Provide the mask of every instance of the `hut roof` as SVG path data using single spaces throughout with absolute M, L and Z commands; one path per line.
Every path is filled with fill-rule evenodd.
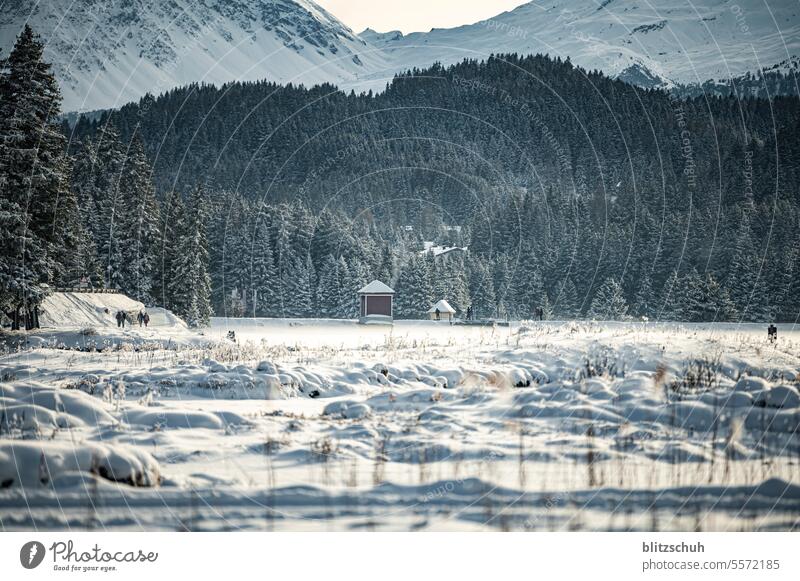
M 357 294 L 393 294 L 396 292 L 394 290 L 385 284 L 377 280 L 374 280 L 359 290 Z
M 455 309 L 445 300 L 443 299 L 439 301 L 435 305 L 428 310 L 428 313 L 435 313 L 437 310 L 441 313 L 456 313 Z

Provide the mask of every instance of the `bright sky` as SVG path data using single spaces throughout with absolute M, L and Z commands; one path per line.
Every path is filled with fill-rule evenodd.
M 357 33 L 369 27 L 380 32 L 399 29 L 404 33 L 430 30 L 432 28 L 447 28 L 475 22 L 486 19 L 526 3 L 527 0 L 315 0 L 315 2 L 325 8 Z

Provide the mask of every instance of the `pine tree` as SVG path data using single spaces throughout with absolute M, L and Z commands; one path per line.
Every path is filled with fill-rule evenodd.
M 208 271 L 209 258 L 206 235 L 207 214 L 206 203 L 202 191 L 198 188 L 192 195 L 185 209 L 178 246 L 178 252 L 173 261 L 173 269 L 170 287 L 170 293 L 173 298 L 173 308 L 191 327 L 208 326 L 212 312 L 211 305 L 211 283 Z
M 317 290 L 317 299 L 319 316 L 327 318 L 338 318 L 339 314 L 341 294 L 341 282 L 340 263 L 334 256 L 329 254 L 324 260 L 319 275 Z
M 427 317 L 427 311 L 432 305 L 434 300 L 431 285 L 431 277 L 427 260 L 416 252 L 411 255 L 401 271 L 396 290 L 395 301 L 395 312 L 398 318 L 411 319 L 422 319 Z
M 730 321 L 735 320 L 737 314 L 735 305 L 731 299 L 727 290 L 721 286 L 711 273 L 707 273 L 702 280 L 700 287 L 700 299 L 696 313 L 697 320 L 702 321 Z
M 394 274 L 394 257 L 389 246 L 387 245 L 381 249 L 379 262 L 376 271 L 376 279 L 390 286 L 393 284 Z
M 161 225 L 154 254 L 155 262 L 153 279 L 154 283 L 153 291 L 155 302 L 171 310 L 175 310 L 173 305 L 174 299 L 172 292 L 173 262 L 180 252 L 180 243 L 184 228 L 183 221 L 186 212 L 182 196 L 176 192 L 171 192 L 165 197 L 161 219 Z
M 309 254 L 307 254 L 305 260 L 295 257 L 291 265 L 287 270 L 287 278 L 284 282 L 284 288 L 288 298 L 283 315 L 290 317 L 314 317 L 314 283 L 315 279 L 313 263 Z
M 740 223 L 726 286 L 730 291 L 730 295 L 742 320 L 751 321 L 767 321 L 773 318 L 766 289 L 765 277 L 761 270 L 761 260 L 753 243 L 749 217 L 745 212 Z
M 438 276 L 434 277 L 434 295 L 436 301 L 443 297 L 456 311 L 459 315 L 463 316 L 470 304 L 469 287 L 464 259 L 459 256 L 454 256 L 447 259 L 439 270 Z
M 121 260 L 119 267 L 120 288 L 129 296 L 144 303 L 153 303 L 153 279 L 157 268 L 160 209 L 155 197 L 155 191 L 150 178 L 151 168 L 145 154 L 143 145 L 137 136 L 130 145 L 130 150 L 122 168 L 120 189 L 122 193 L 119 206 L 122 210 L 118 220 L 117 239 L 117 246 Z
M 27 24 L 7 58 L 0 62 L 0 224 L 3 228 L 0 253 L 0 306 L 11 316 L 15 327 L 19 326 L 22 311 L 27 311 L 27 327 L 38 323 L 30 316 L 47 292 L 43 285 L 52 282 L 58 271 L 64 249 L 58 237 L 63 234 L 63 228 L 57 228 L 58 203 L 68 196 L 68 166 L 65 151 L 65 141 L 56 120 L 60 112 L 61 95 L 49 64 L 43 60 L 43 44 Z
M 628 307 L 624 297 L 622 286 L 612 276 L 605 280 L 596 293 L 591 305 L 589 312 L 590 317 L 601 320 L 622 320 L 627 317 Z
M 496 296 L 493 282 L 493 278 L 487 266 L 482 260 L 474 258 L 471 263 L 470 276 L 470 294 L 472 302 L 471 306 L 474 318 L 492 318 L 497 316 Z
M 703 287 L 703 279 L 699 274 L 697 270 L 693 268 L 689 273 L 680 280 L 683 291 L 680 296 L 681 297 L 680 310 L 682 314 L 682 319 L 688 321 L 700 321 L 704 320 L 704 312 L 709 308 Z
M 677 271 L 673 270 L 665 282 L 661 291 L 660 302 L 659 308 L 656 310 L 658 319 L 663 320 L 680 321 L 686 319 L 683 309 L 685 303 L 684 296 L 685 287 L 683 285 Z
M 639 284 L 634 300 L 632 312 L 635 316 L 645 318 L 653 318 L 657 310 L 654 292 L 652 286 L 652 280 L 649 274 L 644 273 L 640 279 Z
M 574 319 L 580 316 L 579 302 L 575 285 L 571 277 L 565 276 L 553 307 L 553 313 L 556 317 L 564 319 Z
M 338 282 L 335 313 L 337 318 L 342 318 L 346 319 L 356 317 L 357 309 L 357 297 L 354 290 L 353 277 L 351 270 L 344 257 L 340 256 L 337 262 Z
M 250 306 L 255 308 L 248 313 L 254 316 L 265 316 L 270 317 L 283 316 L 286 305 L 293 300 L 290 294 L 286 293 L 274 263 L 268 226 L 261 217 L 257 216 L 250 249 L 247 254 L 250 262 L 250 274 L 245 293 L 249 297 L 255 297 L 255 304 L 251 299 Z

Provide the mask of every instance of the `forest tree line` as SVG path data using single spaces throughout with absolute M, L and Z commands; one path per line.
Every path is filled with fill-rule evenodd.
M 0 219 L 4 221 L 0 288 L 3 311 L 19 324 L 49 289 L 88 280 L 92 286 L 117 288 L 143 303 L 168 307 L 194 325 L 206 324 L 210 316 L 356 317 L 356 290 L 376 277 L 396 288 L 395 316 L 418 319 L 438 299 L 445 298 L 463 315 L 470 306 L 477 317 L 530 318 L 539 307 L 548 318 L 723 320 L 795 320 L 800 309 L 800 280 L 798 99 L 678 99 L 659 91 L 645 91 L 548 57 L 509 55 L 399 75 L 383 94 L 354 95 L 326 86 L 308 88 L 260 83 L 235 83 L 222 87 L 192 86 L 144 99 L 98 119 L 58 125 L 60 96 L 35 35 L 27 28 L 2 66 L 0 116 Z M 424 252 L 424 241 L 469 248 L 444 260 Z

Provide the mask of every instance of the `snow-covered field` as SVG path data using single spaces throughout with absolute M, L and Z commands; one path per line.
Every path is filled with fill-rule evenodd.
M 5 335 L 0 363 L 0 525 L 3 529 L 294 530 L 788 530 L 800 528 L 800 331 L 779 324 L 779 343 L 769 345 L 763 325 L 557 322 L 518 322 L 506 327 L 453 326 L 432 322 L 396 322 L 394 326 L 360 326 L 351 321 L 219 319 L 197 334 L 164 315 L 150 329 L 112 327 L 44 329 L 33 335 Z M 237 343 L 225 339 L 228 330 L 235 331 Z

